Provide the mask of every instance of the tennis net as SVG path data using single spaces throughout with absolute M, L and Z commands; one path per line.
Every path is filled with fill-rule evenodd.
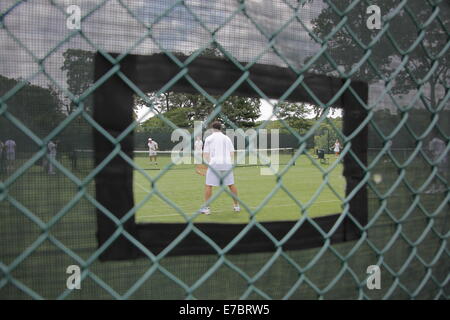
M 202 153 L 197 151 L 187 150 L 156 151 L 156 159 L 150 159 L 149 151 L 143 150 L 136 150 L 133 152 L 134 162 L 136 165 L 135 169 L 141 169 L 148 170 L 157 169 L 168 166 L 172 169 L 185 169 L 192 168 L 197 164 L 202 163 Z M 269 149 L 241 149 L 235 150 L 235 154 L 233 158 L 234 167 L 262 166 L 295 164 L 294 156 L 296 149 L 292 148 L 273 148 Z M 76 169 L 83 165 L 84 162 L 88 161 L 94 157 L 94 150 L 89 150 L 78 149 L 73 153 L 74 157 L 72 161 L 72 166 Z

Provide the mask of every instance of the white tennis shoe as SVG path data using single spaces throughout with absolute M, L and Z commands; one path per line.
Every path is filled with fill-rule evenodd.
M 200 213 L 207 215 L 211 214 L 210 213 L 210 208 L 208 207 L 204 207 L 200 209 Z
M 238 206 L 234 206 L 233 209 L 234 212 L 240 212 L 241 210 L 239 204 Z

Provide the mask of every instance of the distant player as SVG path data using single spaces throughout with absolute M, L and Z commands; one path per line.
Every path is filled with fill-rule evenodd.
M 13 166 L 16 156 L 16 144 L 14 140 L 10 139 L 4 143 L 4 147 L 6 150 L 7 170 L 9 171 L 13 168 L 14 164 Z
M 0 139 L 0 173 L 3 173 L 4 169 L 4 162 L 3 160 L 5 152 L 3 152 L 4 146 L 3 142 Z
M 433 161 L 437 161 L 441 155 L 445 152 L 446 145 L 444 141 L 437 137 L 435 137 L 429 142 L 428 147 L 431 157 Z M 446 154 L 436 165 L 438 169 L 438 173 L 445 179 L 448 169 L 448 157 Z M 424 193 L 432 193 L 445 192 L 446 188 L 441 184 L 433 182 L 429 188 Z
M 149 156 L 150 162 L 154 161 L 155 165 L 157 165 L 157 155 L 158 145 L 156 141 L 152 140 L 152 138 L 149 138 L 148 140 Z
M 52 160 L 54 160 L 56 159 L 57 147 L 57 142 L 50 141 L 47 146 L 48 150 L 48 155 L 50 159 L 49 158 L 48 165 L 48 174 L 53 175 L 57 173 L 54 170 L 54 166 L 52 162 Z
M 232 169 L 232 159 L 234 151 L 232 140 L 221 132 L 221 126 L 220 122 L 214 122 L 212 125 L 213 133 L 205 139 L 204 148 L 203 152 L 204 152 L 205 161 L 210 165 L 206 173 L 206 177 L 204 197 L 206 202 L 212 197 L 212 187 L 215 186 L 225 185 L 229 187 L 230 191 L 237 197 L 237 189 L 234 183 L 234 177 Z M 233 209 L 236 213 L 240 211 L 239 203 L 236 199 L 232 199 L 234 204 Z M 208 206 L 201 208 L 200 212 L 204 214 L 210 214 L 210 209 Z M 216 170 L 214 173 L 212 169 Z
M 203 144 L 203 143 L 200 136 L 197 136 L 194 145 L 194 163 L 197 164 L 201 164 L 202 162 Z
M 337 139 L 333 147 L 334 149 L 335 155 L 338 156 L 339 156 L 340 150 L 341 150 L 341 146 L 338 140 Z

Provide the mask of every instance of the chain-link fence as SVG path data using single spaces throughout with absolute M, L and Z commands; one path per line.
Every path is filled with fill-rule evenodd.
M 449 290 L 449 157 L 450 4 L 445 1 L 432 0 L 344 1 L 261 1 L 257 0 L 199 1 L 58 0 L 24 1 L 0 1 L 0 220 L 0 298 L 5 299 L 182 299 L 447 299 Z M 251 203 L 254 185 L 241 189 L 238 198 L 246 221 L 209 220 L 199 213 L 201 200 L 188 210 L 180 202 L 191 204 L 196 199 L 180 199 L 200 179 L 193 173 L 185 187 L 181 177 L 168 187 L 164 180 L 172 174 L 175 163 L 161 163 L 154 175 L 132 156 L 135 149 L 141 149 L 146 133 L 132 134 L 142 126 L 136 118 L 152 116 L 173 132 L 179 120 L 202 120 L 206 125 L 219 117 L 229 129 L 239 129 L 245 119 L 256 131 L 269 128 L 274 124 L 295 142 L 295 151 L 271 177 L 271 187 L 258 203 Z M 329 164 L 322 163 L 310 148 L 318 129 L 325 142 L 325 132 L 343 144 L 338 156 L 328 155 Z M 145 206 L 156 207 L 159 200 L 180 220 L 139 223 L 139 216 Z M 178 103 L 193 102 L 179 113 L 162 112 L 155 97 L 173 94 L 185 95 Z M 80 267 L 80 289 L 68 288 L 68 266 Z M 320 199 L 327 191 L 338 203 L 341 212 L 321 213 L 327 202 Z M 296 218 L 284 218 L 284 203 L 270 204 L 281 193 L 293 206 Z M 210 200 L 211 205 L 234 196 L 224 185 Z M 262 101 L 269 115 L 236 112 L 249 105 L 261 108 Z M 369 266 L 379 266 L 381 287 L 368 285 L 378 273 L 368 274 Z M 255 171 L 235 172 L 249 180 Z M 342 118 L 342 127 L 330 116 L 337 112 Z M 264 220 L 266 208 L 276 219 Z M 140 199 L 135 194 L 138 187 L 145 191 Z M 301 181 L 308 183 L 308 188 L 300 189 Z

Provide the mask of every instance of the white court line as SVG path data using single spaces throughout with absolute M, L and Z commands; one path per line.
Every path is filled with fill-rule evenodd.
M 143 186 L 140 184 L 136 182 L 133 183 L 136 185 L 142 190 L 148 193 L 152 192 L 151 191 L 147 189 Z

